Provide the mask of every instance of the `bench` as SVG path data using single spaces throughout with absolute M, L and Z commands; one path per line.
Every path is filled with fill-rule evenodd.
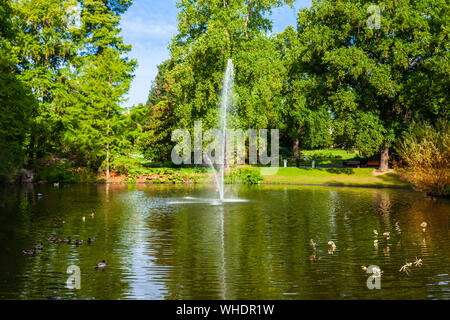
M 368 161 L 367 164 L 369 166 L 379 166 L 380 164 L 380 162 L 378 161 Z

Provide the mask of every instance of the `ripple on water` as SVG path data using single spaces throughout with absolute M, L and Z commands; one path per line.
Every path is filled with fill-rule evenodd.
M 448 202 L 424 200 L 421 194 L 403 190 L 267 186 L 235 186 L 231 197 L 223 202 L 207 197 L 213 194 L 212 188 L 157 186 L 153 187 L 95 186 L 74 186 L 56 189 L 39 186 L 44 196 L 38 201 L 24 193 L 12 194 L 1 200 L 4 206 L 0 215 L 0 235 L 4 235 L 0 244 L 0 278 L 2 298 L 96 299 L 224 299 L 340 299 L 344 298 L 379 299 L 450 299 L 448 214 L 450 207 Z M 67 266 L 79 265 L 82 273 L 82 289 L 77 292 L 65 289 Z M 361 266 L 378 265 L 383 272 L 381 290 L 375 292 L 367 289 L 366 282 L 369 275 Z M 86 240 L 89 236 L 96 239 L 93 244 L 79 246 L 46 242 L 50 235 Z M 22 251 L 42 241 L 45 248 L 35 257 L 23 256 Z M 410 274 L 398 271 L 405 262 L 414 262 L 416 257 L 423 260 L 423 266 L 412 268 Z M 108 265 L 103 271 L 93 267 L 104 258 Z M 329 239 L 338 246 L 333 254 L 329 253 Z M 375 247 L 373 229 L 378 230 L 378 243 Z M 420 224 L 425 221 L 429 225 L 423 234 Z M 310 245 L 310 239 L 317 243 L 315 252 Z M 390 231 L 389 240 L 382 235 Z

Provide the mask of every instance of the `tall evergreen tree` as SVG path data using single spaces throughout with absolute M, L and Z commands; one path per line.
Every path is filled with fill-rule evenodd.
M 171 94 L 170 84 L 167 78 L 167 73 L 173 63 L 172 60 L 167 60 L 158 67 L 158 73 L 155 80 L 152 85 L 147 102 L 148 114 L 147 119 L 143 122 L 145 135 L 145 141 L 143 144 L 143 151 L 145 156 L 149 159 L 156 161 L 168 161 L 172 147 L 171 134 L 176 124 L 174 110 L 173 96 Z
M 66 78 L 70 71 L 70 61 L 76 54 L 77 44 L 71 30 L 71 23 L 72 9 L 76 4 L 76 0 L 13 0 L 16 29 L 19 30 L 14 39 L 15 49 L 18 54 L 19 60 L 20 78 L 32 91 L 38 103 L 33 110 L 33 120 L 31 124 L 30 143 L 28 147 L 30 162 L 35 163 L 36 158 L 41 158 L 48 153 L 58 153 L 60 146 L 61 116 L 63 112 L 61 105 L 55 102 L 55 98 L 64 96 Z
M 119 29 L 120 17 L 128 8 L 132 4 L 131 0 L 116 0 L 112 1 L 94 0 L 81 1 L 81 18 L 82 54 L 76 63 L 77 75 L 74 86 L 77 99 L 68 110 L 69 116 L 66 125 L 68 129 L 63 139 L 91 166 L 96 167 L 104 163 L 107 180 L 109 177 L 111 156 L 125 143 L 121 134 L 121 129 L 124 123 L 123 110 L 121 106 L 124 94 L 128 91 L 136 62 L 127 60 L 126 53 L 131 50 L 131 46 L 124 44 Z
M 12 22 L 13 12 L 11 5 L 11 1 L 2 1 L 0 5 L 0 112 L 0 180 L 11 177 L 13 170 L 22 167 L 24 160 L 24 152 L 31 122 L 31 113 L 35 103 L 32 93 L 25 83 L 20 79 L 17 64 L 19 60 L 15 48 L 14 40 L 18 34 Z

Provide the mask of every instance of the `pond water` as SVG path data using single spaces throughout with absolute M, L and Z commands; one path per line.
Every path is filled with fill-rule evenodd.
M 207 203 L 196 200 L 215 196 L 211 186 L 91 185 L 66 185 L 58 187 L 40 185 L 1 190 L 0 198 L 0 299 L 450 299 L 450 246 L 449 223 L 450 201 L 429 198 L 420 193 L 405 190 L 292 186 L 228 186 L 228 193 L 247 202 Z M 380 281 L 381 289 L 368 290 L 367 283 L 369 275 L 361 266 L 378 265 L 383 272 Z M 81 274 L 80 290 L 66 288 L 67 268 L 72 265 L 79 266 Z M 85 240 L 82 245 L 47 242 L 51 235 Z M 45 245 L 36 256 L 27 256 L 22 252 L 41 242 Z M 406 273 L 398 270 L 407 262 L 414 262 L 417 258 L 422 260 L 422 266 L 411 265 Z M 106 261 L 106 269 L 96 269 L 95 265 L 102 260 Z M 335 242 L 336 250 L 330 251 L 329 240 Z M 420 226 L 422 222 L 427 222 L 425 233 Z M 92 244 L 85 243 L 89 237 L 96 239 Z M 316 244 L 315 251 L 310 245 L 311 238 Z M 378 238 L 374 237 L 373 229 L 378 230 Z M 389 239 L 382 235 L 390 231 Z

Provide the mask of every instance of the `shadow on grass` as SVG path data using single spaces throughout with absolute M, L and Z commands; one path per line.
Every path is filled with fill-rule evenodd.
M 316 168 L 306 167 L 302 167 L 298 169 L 300 169 L 306 171 L 316 171 L 326 172 L 332 174 L 341 174 L 352 175 L 356 173 L 353 168 Z
M 355 173 L 354 169 L 350 168 L 329 168 L 324 170 L 326 171 L 326 172 L 334 174 L 342 174 L 351 175 L 355 174 Z
M 388 174 L 381 175 L 377 177 L 379 179 L 383 181 L 383 184 L 387 184 L 403 186 L 410 186 L 411 188 L 411 184 L 410 183 L 406 181 L 401 179 L 399 175 L 395 173 L 386 173 Z

